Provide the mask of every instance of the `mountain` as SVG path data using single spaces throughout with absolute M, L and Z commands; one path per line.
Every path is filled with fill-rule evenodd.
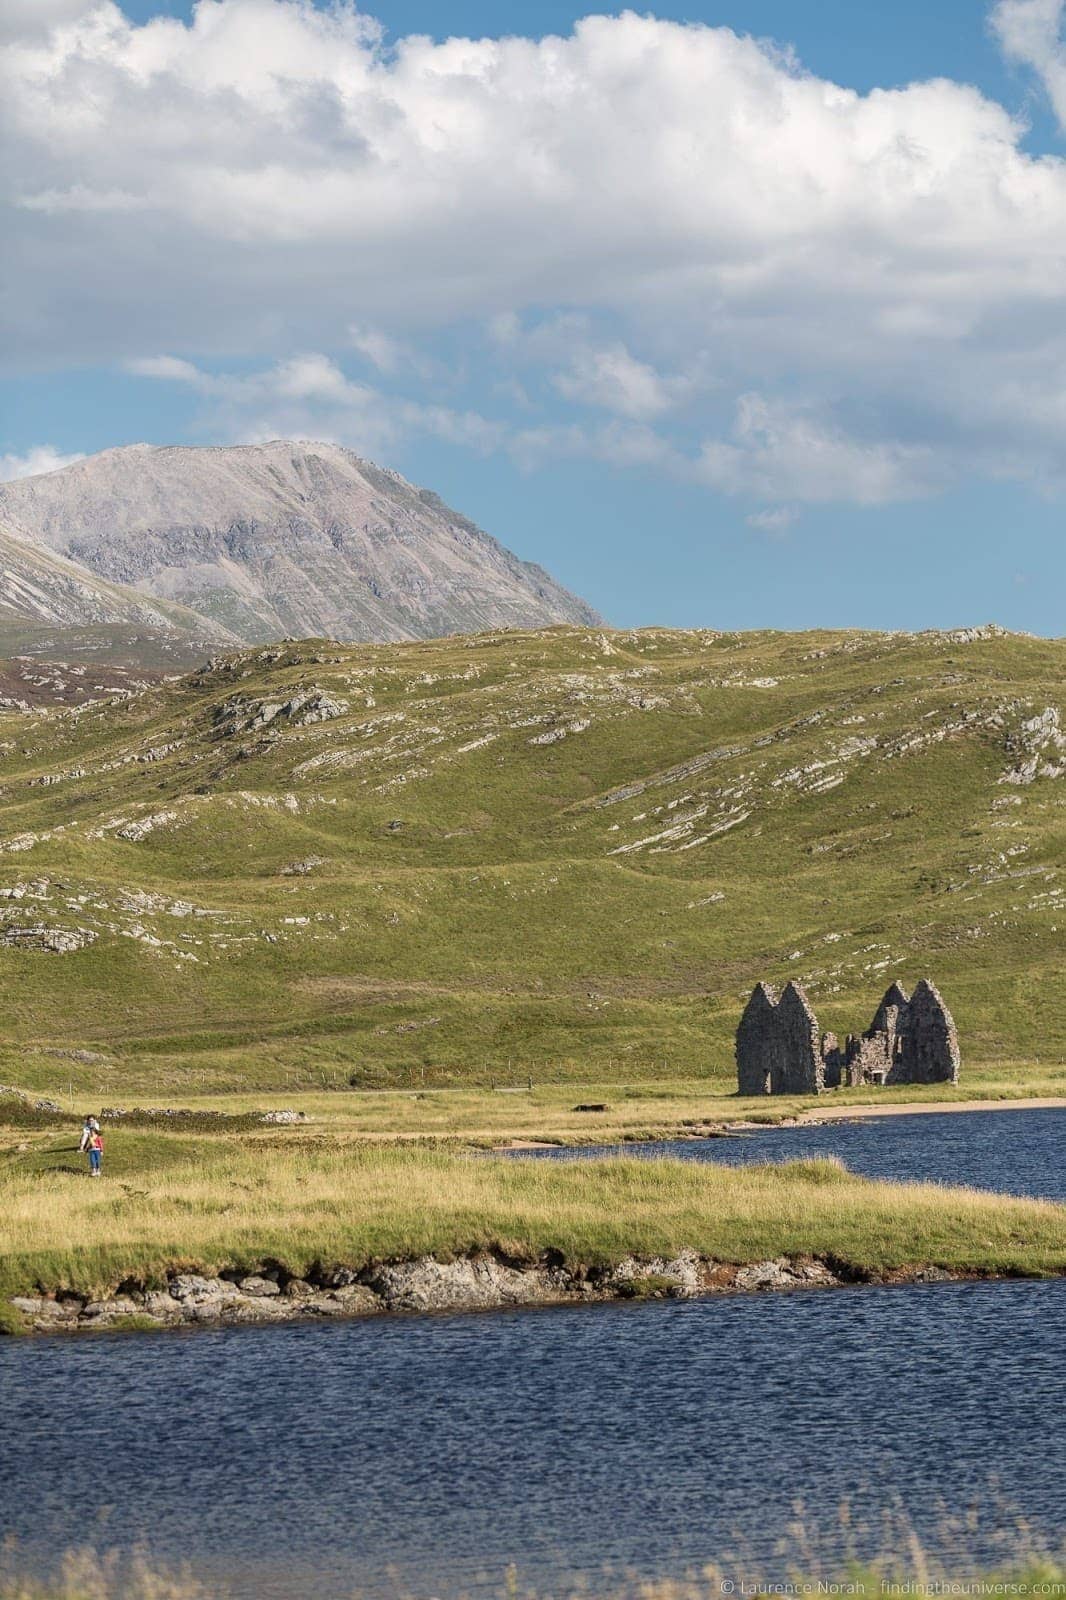
M 889 982 L 933 978 L 955 1015 L 968 1085 L 992 1062 L 1044 1094 L 1065 1057 L 1063 848 L 1066 644 L 979 628 L 939 634 L 635 632 L 555 628 L 370 647 L 313 641 L 225 651 L 185 677 L 67 709 L 0 714 L 0 1080 L 47 1088 L 58 1074 L 105 1097 L 125 1087 L 174 1099 L 207 1085 L 278 1089 L 290 1082 L 447 1083 L 702 1077 L 735 1084 L 731 1038 L 755 981 L 802 983 L 822 1025 L 842 1035 L 867 1025 Z
M 279 442 L 230 448 L 133 446 L 105 451 L 54 472 L 0 486 L 0 512 L 17 530 L 106 581 L 197 612 L 207 625 L 249 642 L 308 635 L 365 641 L 395 641 L 495 628 L 597 622 L 596 614 L 535 564 L 523 562 L 433 494 L 332 444 Z
M 126 625 L 164 635 L 198 634 L 201 642 L 234 639 L 234 635 L 169 601 L 157 600 L 102 577 L 35 541 L 27 531 L 0 515 L 0 630 L 9 624 L 42 624 L 61 629 L 93 628 L 102 625 Z M 0 513 L 3 513 L 6 486 L 0 484 Z

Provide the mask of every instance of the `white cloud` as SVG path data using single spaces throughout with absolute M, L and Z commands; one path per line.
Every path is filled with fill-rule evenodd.
M 85 15 L 97 0 L 5 0 L 0 11 L 0 40 L 44 36 L 49 30 Z
M 752 513 L 745 518 L 746 524 L 756 530 L 775 535 L 782 535 L 797 521 L 800 513 L 795 506 L 779 506 Z
M 990 23 L 1006 55 L 1016 61 L 1033 69 L 1042 80 L 1061 125 L 1066 126 L 1066 52 L 1061 39 L 1066 0 L 997 0 L 990 15 Z
M 219 373 L 201 369 L 186 361 L 163 355 L 127 364 L 140 375 L 190 386 L 204 398 L 199 429 L 227 442 L 252 443 L 281 437 L 314 438 L 342 443 L 367 455 L 386 453 L 411 435 L 433 436 L 479 452 L 499 448 L 504 438 L 502 427 L 477 413 L 387 394 L 374 387 L 351 381 L 330 357 L 312 351 L 247 374 Z
M 567 371 L 556 374 L 553 381 L 559 392 L 565 396 L 636 419 L 652 418 L 671 406 L 669 386 L 651 366 L 633 357 L 623 344 L 616 342 L 604 349 L 586 349 L 576 352 Z
M 131 359 L 126 364 L 126 369 L 133 375 L 187 383 L 197 387 L 202 385 L 203 375 L 192 362 L 166 355 Z
M 112 1 L 8 0 L 0 63 L 0 183 L 7 201 L 4 344 L 9 365 L 122 360 L 197 389 L 221 429 L 330 425 L 376 439 L 384 450 L 407 429 L 536 457 L 548 445 L 682 474 L 773 505 L 838 500 L 867 504 L 932 492 L 962 472 L 1059 482 L 1066 426 L 1066 162 L 1026 154 L 1020 124 L 975 88 L 942 80 L 861 94 L 805 73 L 787 54 L 721 28 L 670 23 L 630 12 L 585 18 L 566 38 L 480 40 L 409 38 L 386 50 L 376 24 L 346 2 L 322 9 L 299 0 L 199 0 L 189 25 L 163 16 L 138 27 Z M 1042 73 L 1053 99 L 1066 101 L 1058 0 L 1000 0 L 992 18 L 1005 50 Z M 493 369 L 479 400 L 456 402 L 461 379 L 418 357 L 427 339 L 474 328 Z M 415 397 L 387 396 L 344 375 L 336 353 L 354 350 L 390 380 L 407 373 Z M 544 421 L 511 430 L 483 414 L 509 387 L 542 405 Z M 561 429 L 550 408 L 558 394 L 591 414 Z M 219 362 L 256 368 L 251 377 L 210 378 Z
M 351 345 L 380 372 L 390 375 L 402 365 L 407 353 L 399 342 L 380 329 L 352 324 L 348 330 L 348 338 Z
M 936 492 L 942 476 L 935 453 L 927 446 L 857 438 L 808 410 L 769 400 L 756 393 L 740 397 L 731 439 L 706 441 L 700 455 L 699 474 L 705 482 L 728 493 L 754 495 L 774 501 L 786 498 L 808 502 L 846 500 L 861 505 L 875 505 Z
M 8 481 L 56 471 L 84 457 L 81 453 L 63 454 L 57 451 L 50 444 L 31 448 L 23 454 L 0 454 L 0 481 Z

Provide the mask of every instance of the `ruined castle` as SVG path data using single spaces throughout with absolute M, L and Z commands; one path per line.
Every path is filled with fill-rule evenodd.
M 758 982 L 744 1011 L 736 1037 L 738 1088 L 740 1095 L 815 1094 L 831 1088 L 872 1084 L 900 1085 L 958 1081 L 960 1058 L 954 1021 L 934 985 L 923 978 L 909 999 L 899 983 L 893 983 L 880 1002 L 869 1029 L 862 1036 L 848 1035 L 842 1049 L 835 1034 L 820 1032 L 817 1019 L 801 987 L 789 981 L 779 999 L 769 984 Z

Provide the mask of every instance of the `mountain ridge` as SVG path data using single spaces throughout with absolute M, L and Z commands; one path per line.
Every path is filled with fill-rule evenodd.
M 129 445 L 107 450 L 48 473 L 0 486 L 0 511 L 27 540 L 72 561 L 104 581 L 192 611 L 210 628 L 251 644 L 285 636 L 329 636 L 348 642 L 394 642 L 495 628 L 598 623 L 598 614 L 536 564 L 524 561 L 432 493 L 336 444 L 277 440 L 262 444 L 231 446 Z

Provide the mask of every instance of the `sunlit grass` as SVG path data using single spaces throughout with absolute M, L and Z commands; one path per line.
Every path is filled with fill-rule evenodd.
M 889 978 L 934 977 L 953 1009 L 962 1040 L 965 1090 L 990 1066 L 1006 1092 L 1039 1093 L 1066 1059 L 1062 1014 L 1046 1000 L 1061 984 L 1061 782 L 1048 779 L 1010 790 L 999 782 L 1010 756 L 996 710 L 1061 703 L 1063 644 L 1011 637 L 955 647 L 942 638 L 831 633 L 722 635 L 658 631 L 610 636 L 563 630 L 403 646 L 296 647 L 270 662 L 259 653 L 120 704 L 30 718 L 0 713 L 0 844 L 38 837 L 3 856 L 0 888 L 34 892 L 5 902 L 5 917 L 90 925 L 96 942 L 68 957 L 0 948 L 1 1080 L 98 1099 L 181 1099 L 218 1090 L 286 1095 L 355 1082 L 362 1088 L 485 1085 L 702 1081 L 709 1096 L 732 1089 L 732 1038 L 741 1004 L 757 978 L 804 981 L 824 1027 L 841 1033 L 866 1025 Z M 219 737 L 214 713 L 230 694 L 282 697 L 310 677 L 352 705 L 349 716 L 250 744 Z M 616 854 L 695 807 L 711 820 L 742 796 L 748 819 L 730 830 Z M 838 786 L 813 794 L 794 775 L 835 760 L 860 726 L 867 754 L 842 761 Z M 135 844 L 114 833 L 115 819 L 166 809 L 178 819 Z M 545 747 L 531 743 L 531 729 L 580 715 L 585 730 Z M 308 757 L 357 749 L 357 765 L 304 768 Z M 322 863 L 307 875 L 285 875 L 290 863 L 313 856 Z M 134 759 L 143 746 L 175 748 L 147 766 Z
M 219 1269 L 274 1260 L 299 1276 L 322 1262 L 361 1266 L 375 1260 L 496 1250 L 527 1261 L 557 1250 L 571 1263 L 609 1264 L 629 1255 L 672 1255 L 686 1247 L 723 1262 L 746 1262 L 786 1255 L 826 1256 L 860 1273 L 923 1264 L 983 1272 L 1039 1274 L 1066 1271 L 1066 1210 L 1058 1205 L 926 1184 L 900 1185 L 859 1179 L 831 1159 L 739 1168 L 620 1158 L 553 1163 L 464 1155 L 443 1150 L 318 1140 L 289 1143 L 275 1135 L 234 1139 L 146 1135 L 124 1137 L 125 1154 L 100 1183 L 89 1183 L 72 1157 L 62 1171 L 46 1164 L 44 1149 L 10 1159 L 0 1173 L 0 1285 L 8 1295 L 33 1285 L 105 1293 L 127 1277 L 159 1282 L 174 1267 Z
M 127 1108 L 171 1106 L 212 1114 L 249 1117 L 272 1107 L 299 1109 L 308 1119 L 306 1135 L 328 1131 L 363 1137 L 444 1139 L 493 1144 L 521 1138 L 577 1143 L 684 1134 L 741 1121 L 779 1122 L 807 1112 L 819 1116 L 895 1106 L 965 1106 L 974 1101 L 1003 1102 L 1033 1098 L 1066 1100 L 1066 1066 L 1013 1061 L 967 1069 L 962 1084 L 843 1090 L 817 1097 L 739 1098 L 729 1084 L 715 1085 L 699 1079 L 664 1079 L 657 1083 L 589 1081 L 526 1084 L 502 1080 L 498 1088 L 310 1089 L 178 1092 L 158 1083 L 145 1090 L 71 1092 L 55 1077 L 45 1087 L 69 1114 L 95 1111 L 116 1100 Z M 592 1113 L 575 1109 L 589 1104 L 605 1107 Z M 0 1103 L 0 1152 L 3 1147 L 3 1107 Z

